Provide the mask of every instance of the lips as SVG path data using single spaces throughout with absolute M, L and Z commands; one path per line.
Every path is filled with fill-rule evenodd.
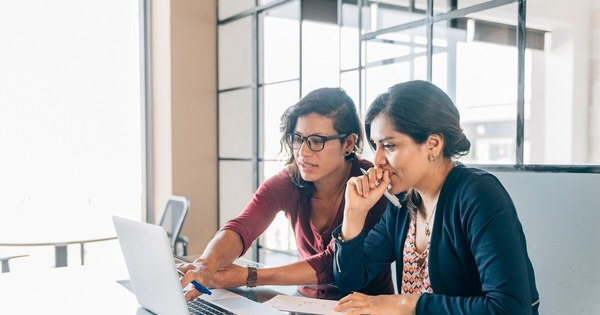
M 298 161 L 298 166 L 302 168 L 303 169 L 311 169 L 317 166 L 316 164 L 311 163 L 304 161 Z

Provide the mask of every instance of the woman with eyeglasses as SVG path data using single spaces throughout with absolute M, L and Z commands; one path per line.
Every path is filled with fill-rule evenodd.
M 539 300 L 533 268 L 527 253 L 525 237 L 511 198 L 497 178 L 485 171 L 465 166 L 452 160 L 469 152 L 470 143 L 461 129 L 459 112 L 451 100 L 441 89 L 426 81 L 410 81 L 393 86 L 373 102 L 368 111 L 365 125 L 369 142 L 375 151 L 374 166 L 365 176 L 354 177 L 348 181 L 343 224 L 333 232 L 336 244 L 334 271 L 335 282 L 344 292 L 350 292 L 369 281 L 395 261 L 398 290 L 400 294 L 372 296 L 359 293 L 349 295 L 340 300 L 336 310 L 354 314 L 538 314 Z M 364 229 L 365 218 L 388 186 L 392 193 L 401 195 L 401 208 L 389 206 L 379 223 L 373 228 Z
M 180 266 L 180 270 L 188 273 L 182 279 L 182 286 L 196 280 L 206 286 L 216 288 L 264 285 L 300 285 L 299 291 L 307 296 L 323 298 L 340 298 L 337 289 L 328 284 L 332 283 L 333 245 L 330 232 L 342 222 L 345 186 L 348 179 L 361 174 L 361 168 L 367 169 L 373 165 L 355 155 L 362 149 L 363 134 L 360 121 L 353 101 L 341 88 L 321 88 L 310 93 L 285 111 L 281 118 L 281 148 L 288 156 L 287 167 L 263 183 L 240 215 L 223 226 L 209 244 L 202 255 L 192 264 Z M 284 211 L 293 229 L 300 260 L 292 264 L 278 267 L 257 269 L 250 267 L 246 268 L 231 264 L 235 259 L 243 255 L 272 222 L 279 211 Z M 394 292 L 390 268 L 383 268 L 371 281 L 356 289 L 369 294 L 389 294 Z M 383 199 L 373 203 L 372 209 L 365 219 L 365 226 L 370 229 L 380 218 L 387 204 Z M 188 301 L 195 298 L 201 294 L 194 289 L 185 294 Z

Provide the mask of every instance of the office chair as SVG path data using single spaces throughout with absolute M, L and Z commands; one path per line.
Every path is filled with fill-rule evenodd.
M 0 259 L 2 266 L 2 273 L 6 273 L 11 271 L 10 270 L 9 262 L 11 259 L 29 256 L 30 255 L 14 255 L 12 256 L 0 257 Z
M 165 229 L 170 240 L 174 255 L 183 256 L 187 256 L 187 249 L 188 241 L 187 237 L 179 235 L 189 208 L 190 204 L 186 197 L 175 196 L 171 196 L 167 202 L 166 206 L 160 221 L 159 225 Z M 181 251 L 179 251 L 178 245 L 181 245 Z

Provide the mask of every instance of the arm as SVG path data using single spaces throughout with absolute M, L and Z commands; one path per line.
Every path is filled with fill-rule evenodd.
M 338 237 L 342 227 L 338 227 L 333 233 L 335 240 L 335 248 L 333 270 L 335 282 L 342 292 L 347 293 L 358 290 L 365 286 L 385 268 L 389 268 L 390 264 L 395 259 L 394 252 L 394 240 L 395 230 L 397 219 L 398 209 L 389 204 L 381 220 L 370 230 L 364 228 L 359 235 L 349 241 L 345 240 L 341 241 Z
M 285 200 L 280 197 L 288 195 L 282 192 L 291 185 L 286 173 L 282 171 L 265 182 L 261 185 L 241 214 L 226 224 L 211 241 L 202 254 L 194 263 L 185 265 L 178 268 L 187 274 L 181 280 L 182 286 L 186 286 L 190 281 L 195 280 L 208 287 L 219 288 L 229 287 L 240 282 L 242 271 L 230 264 L 237 258 L 245 253 L 255 239 L 263 233 L 281 209 L 285 208 Z M 198 291 L 190 290 L 188 299 L 193 299 L 199 295 Z M 245 283 L 247 272 L 243 277 L 243 283 Z
M 510 197 L 496 179 L 489 175 L 468 184 L 459 194 L 459 204 L 461 216 L 461 225 L 466 234 L 477 268 L 483 296 L 467 296 L 463 297 L 434 294 L 425 294 L 418 300 L 416 311 L 420 314 L 438 314 L 442 313 L 463 314 L 531 314 L 532 308 L 531 290 L 529 280 L 526 249 L 523 232 Z

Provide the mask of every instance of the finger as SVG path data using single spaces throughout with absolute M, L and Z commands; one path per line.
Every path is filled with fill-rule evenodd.
M 385 170 L 381 168 L 377 168 L 376 171 L 377 175 L 377 179 L 380 181 L 381 181 L 384 175 L 385 171 Z
M 369 296 L 359 292 L 354 292 L 352 293 L 347 295 L 338 301 L 338 305 L 339 305 L 355 300 L 363 300 Z
M 343 302 L 341 300 L 337 303 L 339 304 L 335 306 L 333 310 L 337 312 L 342 312 L 344 311 L 352 308 L 351 304 L 352 300 L 347 300 Z
M 199 273 L 193 270 L 185 272 L 184 276 L 180 278 L 181 287 L 184 288 L 189 285 L 192 281 L 193 280 L 201 281 Z
M 350 294 L 342 298 L 338 301 L 338 305 L 340 305 L 349 301 L 350 299 L 351 301 L 351 298 L 353 294 L 353 293 Z
M 186 301 L 191 301 L 199 297 L 201 294 L 200 292 L 194 289 L 190 289 L 192 290 L 187 291 L 184 296 L 185 296 Z
M 367 301 L 356 297 L 350 297 L 352 298 L 348 300 L 342 304 L 338 304 L 334 309 L 336 311 L 341 312 L 347 310 L 361 308 L 363 308 L 368 305 Z
M 373 314 L 373 312 L 368 310 L 370 309 L 368 308 L 363 307 L 359 308 L 354 308 L 350 311 L 345 313 L 345 315 L 358 315 L 369 314 Z
M 193 264 L 189 263 L 185 263 L 177 265 L 177 268 L 183 272 L 186 273 L 186 272 L 195 268 Z
M 362 182 L 360 179 L 360 177 L 354 177 L 350 179 L 348 183 L 354 187 L 354 191 L 360 196 L 364 195 L 363 194 L 363 191 Z
M 364 197 L 368 197 L 370 189 L 370 186 L 371 184 L 368 176 L 361 176 L 360 179 L 363 190 L 363 195 Z
M 383 185 L 387 188 L 391 183 L 390 172 L 386 170 L 386 171 L 383 172 L 381 180 L 382 180 L 382 185 Z

